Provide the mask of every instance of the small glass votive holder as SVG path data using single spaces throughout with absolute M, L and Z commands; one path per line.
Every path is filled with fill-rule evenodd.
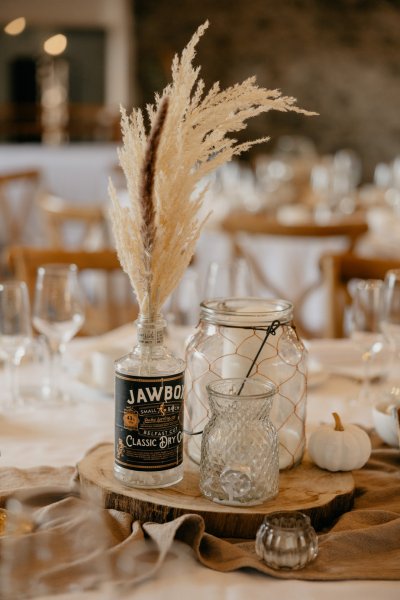
M 303 568 L 308 563 L 315 559 L 318 553 L 318 539 L 309 517 L 303 513 L 296 511 L 287 512 L 281 511 L 266 516 L 256 535 L 255 549 L 258 556 L 269 566 L 275 569 L 297 570 Z

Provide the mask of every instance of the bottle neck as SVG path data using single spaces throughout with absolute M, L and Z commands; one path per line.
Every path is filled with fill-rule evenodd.
M 141 314 L 140 314 L 136 322 L 137 328 L 137 344 L 144 349 L 156 346 L 162 347 L 164 343 L 164 334 L 166 323 L 160 314 L 155 315 L 155 317 L 151 319 Z

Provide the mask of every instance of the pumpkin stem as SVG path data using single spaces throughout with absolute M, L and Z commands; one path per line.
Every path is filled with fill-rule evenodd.
M 335 412 L 333 412 L 332 415 L 334 418 L 335 422 L 335 426 L 334 430 L 337 431 L 344 431 L 344 428 L 339 415 Z

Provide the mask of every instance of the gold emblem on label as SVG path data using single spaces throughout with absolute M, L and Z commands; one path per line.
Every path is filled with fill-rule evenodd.
M 163 403 L 162 403 L 159 408 L 159 411 L 162 416 L 165 416 L 166 412 L 165 404 Z
M 139 416 L 137 412 L 129 409 L 128 410 L 124 410 L 123 421 L 123 425 L 125 429 L 131 430 L 136 430 L 138 429 L 139 421 Z

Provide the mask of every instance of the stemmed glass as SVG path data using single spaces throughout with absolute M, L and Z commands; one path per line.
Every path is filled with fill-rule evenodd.
M 19 389 L 16 370 L 30 343 L 32 335 L 30 309 L 28 292 L 26 284 L 21 281 L 7 281 L 0 284 L 0 353 L 4 358 L 8 374 L 10 401 L 5 403 L 15 407 L 20 402 Z
M 360 391 L 359 400 L 369 402 L 370 398 L 371 372 L 371 365 L 376 356 L 384 350 L 385 345 L 383 336 L 381 332 L 381 297 L 383 285 L 383 281 L 375 279 L 369 279 L 365 280 L 358 280 L 352 288 L 352 292 L 353 300 L 351 309 L 349 326 L 350 332 L 350 336 L 355 342 L 361 353 L 364 369 L 362 386 Z
M 382 294 L 382 301 L 381 324 L 382 331 L 385 337 L 391 345 L 395 356 L 395 361 L 399 364 L 400 352 L 400 269 L 393 269 L 386 272 Z M 393 386 L 392 392 L 400 397 L 400 380 Z
M 48 343 L 50 352 L 50 362 L 48 392 L 51 401 L 56 401 L 65 398 L 65 393 L 60 385 L 62 356 L 66 345 L 76 334 L 82 326 L 84 319 L 84 303 L 83 296 L 78 279 L 78 270 L 76 265 L 48 264 L 38 268 L 35 292 L 33 314 L 33 323 L 36 329 L 44 335 Z
M 212 261 L 209 266 L 207 271 L 204 289 L 204 298 L 229 297 L 247 297 L 253 295 L 253 284 L 252 273 L 249 266 L 243 258 L 234 258 L 231 262 L 221 263 L 216 261 Z
M 170 297 L 166 306 L 166 319 L 168 324 L 188 326 L 196 326 L 199 320 L 201 295 L 199 287 L 199 277 L 196 271 L 189 267 L 186 271 L 181 281 Z

